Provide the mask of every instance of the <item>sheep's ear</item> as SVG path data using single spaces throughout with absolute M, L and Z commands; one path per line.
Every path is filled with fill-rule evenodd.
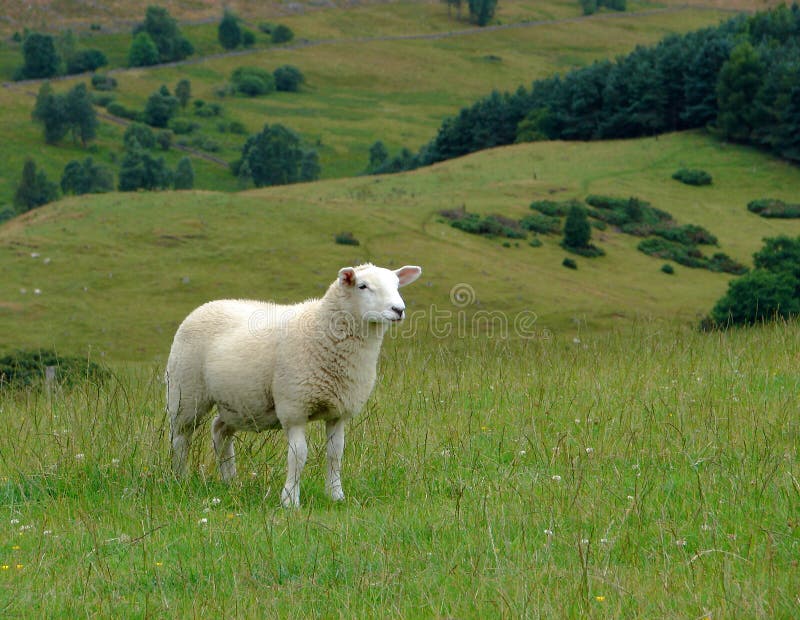
M 355 285 L 356 279 L 356 273 L 354 268 L 350 267 L 345 267 L 339 270 L 339 281 L 341 285 L 351 287 Z
M 399 286 L 401 287 L 413 282 L 421 275 L 422 271 L 421 267 L 417 266 L 404 266 L 394 271 L 394 273 L 399 277 Z

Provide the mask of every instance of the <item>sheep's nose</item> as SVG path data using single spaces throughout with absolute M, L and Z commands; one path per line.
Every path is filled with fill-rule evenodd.
M 405 308 L 403 307 L 396 306 L 392 306 L 392 310 L 397 314 L 398 318 L 402 318 Z

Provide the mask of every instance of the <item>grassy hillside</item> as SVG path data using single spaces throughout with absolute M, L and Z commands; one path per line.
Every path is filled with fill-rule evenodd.
M 644 316 L 692 322 L 700 318 L 726 289 L 728 276 L 677 266 L 675 277 L 660 273 L 662 262 L 634 250 L 639 239 L 609 231 L 594 234 L 607 257 L 578 260 L 578 271 L 563 269 L 559 238 L 546 238 L 543 248 L 532 248 L 523 241 L 512 247 L 453 229 L 437 216 L 438 210 L 465 205 L 469 211 L 522 217 L 533 199 L 584 197 L 590 193 L 640 197 L 673 214 L 679 222 L 703 225 L 720 239 L 720 250 L 747 264 L 764 237 L 782 233 L 800 234 L 800 222 L 765 220 L 746 211 L 747 201 L 766 196 L 791 199 L 800 185 L 800 170 L 749 149 L 721 144 L 699 132 L 640 140 L 600 143 L 540 143 L 493 150 L 401 175 L 335 180 L 232 194 L 201 192 L 114 194 L 65 200 L 36 210 L 0 228 L 0 327 L 18 345 L 46 345 L 118 359 L 164 359 L 176 325 L 194 306 L 214 297 L 257 297 L 286 302 L 320 294 L 342 266 L 366 260 L 389 265 L 415 263 L 424 266 L 424 277 L 406 293 L 411 308 L 433 314 L 432 306 L 454 312 L 449 291 L 459 283 L 473 287 L 478 303 L 463 310 L 503 311 L 511 318 L 528 309 L 538 315 L 537 327 L 571 335 L 582 326 L 605 329 L 621 318 Z M 669 178 L 681 166 L 704 168 L 714 176 L 714 185 L 696 189 Z M 334 233 L 351 230 L 363 245 L 358 247 L 334 245 Z
M 729 14 L 713 10 L 687 9 L 580 18 L 577 3 L 554 0 L 546 3 L 509 4 L 514 23 L 525 20 L 557 20 L 506 29 L 471 29 L 467 24 L 448 18 L 441 3 L 397 3 L 357 7 L 340 12 L 321 11 L 282 18 L 305 43 L 285 48 L 258 49 L 239 55 L 196 59 L 174 67 L 114 71 L 119 84 L 116 100 L 132 109 L 142 109 L 148 96 L 165 83 L 172 89 L 180 78 L 190 79 L 194 97 L 223 105 L 222 118 L 190 118 L 203 126 L 199 133 L 220 145 L 214 155 L 228 162 L 239 156 L 245 136 L 219 132 L 218 123 L 242 122 L 250 134 L 260 130 L 266 122 L 281 122 L 298 131 L 309 145 L 319 150 L 324 179 L 359 174 L 367 166 L 369 145 L 381 138 L 393 153 L 404 146 L 416 150 L 433 137 L 442 119 L 494 89 L 512 90 L 535 79 L 630 51 L 635 45 L 655 42 L 670 32 L 681 32 L 717 23 Z M 116 169 L 121 152 L 121 126 L 103 122 L 98 140 L 86 151 L 65 140 L 58 146 L 45 146 L 40 128 L 29 118 L 39 84 L 7 85 L 0 90 L 0 105 L 4 110 L 0 131 L 10 148 L 0 150 L 0 204 L 10 202 L 26 156 L 33 156 L 52 179 L 59 179 L 68 161 L 90 155 Z M 296 65 L 308 80 L 301 93 L 277 93 L 263 98 L 217 97 L 217 90 L 226 84 L 233 69 L 243 65 L 258 65 L 273 69 L 284 64 Z M 240 187 L 225 167 L 194 158 L 198 188 L 231 191 Z M 131 36 L 127 33 L 92 35 L 86 44 L 103 48 L 113 63 L 124 63 Z M 220 52 L 213 23 L 184 28 L 202 54 Z M 20 51 L 9 48 L 0 57 L 0 67 L 12 67 L 20 62 Z M 440 38 L 403 39 L 410 34 L 445 36 L 452 29 L 460 32 Z M 82 78 L 59 81 L 55 91 L 66 90 Z M 183 154 L 174 150 L 166 156 L 172 167 Z

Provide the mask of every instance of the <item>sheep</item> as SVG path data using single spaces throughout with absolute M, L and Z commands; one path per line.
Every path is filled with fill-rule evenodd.
M 178 328 L 169 355 L 165 376 L 173 470 L 178 477 L 184 475 L 193 432 L 216 404 L 216 414 L 211 425 L 212 443 L 218 459 L 221 478 L 228 483 L 236 477 L 233 439 L 236 432 L 284 428 L 288 440 L 287 479 L 280 495 L 284 507 L 299 507 L 300 498 L 299 480 L 307 458 L 306 426 L 309 421 L 322 420 L 326 423 L 327 449 L 326 492 L 334 502 L 345 499 L 340 477 L 346 422 L 361 411 L 375 384 L 378 354 L 387 328 L 405 317 L 405 304 L 397 289 L 413 282 L 422 274 L 419 266 L 405 266 L 393 271 L 370 264 L 342 268 L 323 297 L 292 305 L 246 300 L 220 300 L 208 302 L 191 312 Z

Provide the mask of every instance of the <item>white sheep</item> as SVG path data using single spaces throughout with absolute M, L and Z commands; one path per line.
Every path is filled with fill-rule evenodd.
M 304 428 L 309 421 L 325 420 L 327 443 L 326 492 L 335 501 L 342 500 L 341 469 L 345 423 L 362 409 L 372 390 L 376 376 L 376 366 L 384 333 L 392 323 L 404 319 L 405 305 L 397 289 L 418 279 L 422 268 L 408 265 L 394 271 L 367 264 L 342 269 L 323 297 L 292 305 L 242 300 L 220 300 L 207 303 L 194 310 L 176 330 L 166 369 L 167 409 L 170 421 L 173 468 L 177 475 L 184 474 L 192 433 L 216 404 L 217 414 L 211 425 L 213 446 L 219 460 L 221 477 L 228 482 L 236 476 L 233 441 L 234 432 L 284 428 L 288 438 L 287 480 L 280 497 L 283 506 L 299 506 L 299 480 L 308 455 Z

